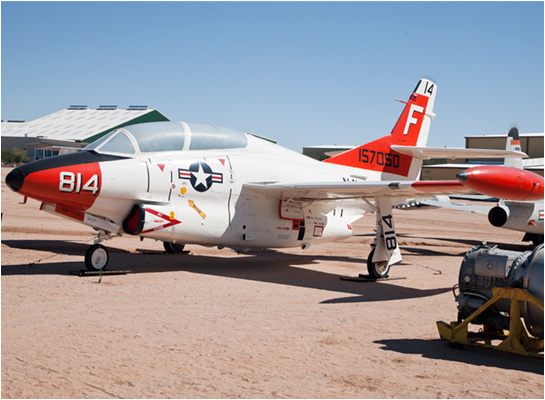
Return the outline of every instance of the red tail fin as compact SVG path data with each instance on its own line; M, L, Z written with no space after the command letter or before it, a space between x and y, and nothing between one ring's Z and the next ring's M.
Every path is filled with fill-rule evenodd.
M409 99L401 115L393 129L391 134L326 160L324 162L337 164L397 175L406 179L416 179L415 174L420 174L421 161L410 156L404 155L391 150L391 145L418 146L426 146L431 120L435 116L432 112L436 93L436 86L432 81L421 79Z

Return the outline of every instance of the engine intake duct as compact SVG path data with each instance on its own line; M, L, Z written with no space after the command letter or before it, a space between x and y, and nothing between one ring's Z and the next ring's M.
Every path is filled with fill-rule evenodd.
M491 209L488 214L488 219L491 224L496 227L500 227L504 226L507 221L509 217L509 210L507 207L503 206L496 206Z
M142 231L144 226L145 220L145 210L143 206L139 204L134 204L130 212L123 222L122 225L123 231L131 235L139 235Z

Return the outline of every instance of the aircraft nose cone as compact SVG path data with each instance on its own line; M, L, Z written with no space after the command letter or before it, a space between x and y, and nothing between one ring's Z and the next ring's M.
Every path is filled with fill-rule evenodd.
M19 168L16 168L9 172L5 179L6 183L10 189L16 192L18 192L22 187L24 182L25 176L24 172Z
M468 180L469 174L465 171L461 171L463 172L459 172L456 176L460 182L464 183L465 182Z

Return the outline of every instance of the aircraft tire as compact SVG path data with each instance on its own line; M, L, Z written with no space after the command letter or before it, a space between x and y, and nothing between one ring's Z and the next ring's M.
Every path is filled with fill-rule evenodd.
M107 249L103 246L99 244L95 244L88 249L85 255L85 265L89 271L96 271L105 270L107 264L109 260L109 255Z
M391 267L385 262L374 263L372 261L375 249L372 249L368 256L367 263L367 267L370 277L377 279L384 278L388 277L389 272Z
M182 253L185 246L184 244L180 244L171 242L163 242L163 245L166 253L174 254L178 254Z

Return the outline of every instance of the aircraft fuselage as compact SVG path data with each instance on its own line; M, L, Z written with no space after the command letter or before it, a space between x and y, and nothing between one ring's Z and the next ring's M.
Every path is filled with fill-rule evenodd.
M244 187L245 182L349 181L362 181L374 172L355 168L322 163L246 133L248 143L246 147L238 149L183 151L130 155L109 154L86 151L62 157L56 157L57 167L35 171L24 180L19 193L44 201L44 210L114 233L127 233L168 242L233 247L263 247L274 248L308 246L314 243L343 239L351 235L353 223L373 208L359 200L347 199L328 201L326 194L322 200L304 201L286 198L279 200ZM137 203L144 209L143 226L138 227L138 215L127 221L132 208ZM32 187L32 193L25 193L26 186ZM32 164L38 164L52 161L44 160Z

